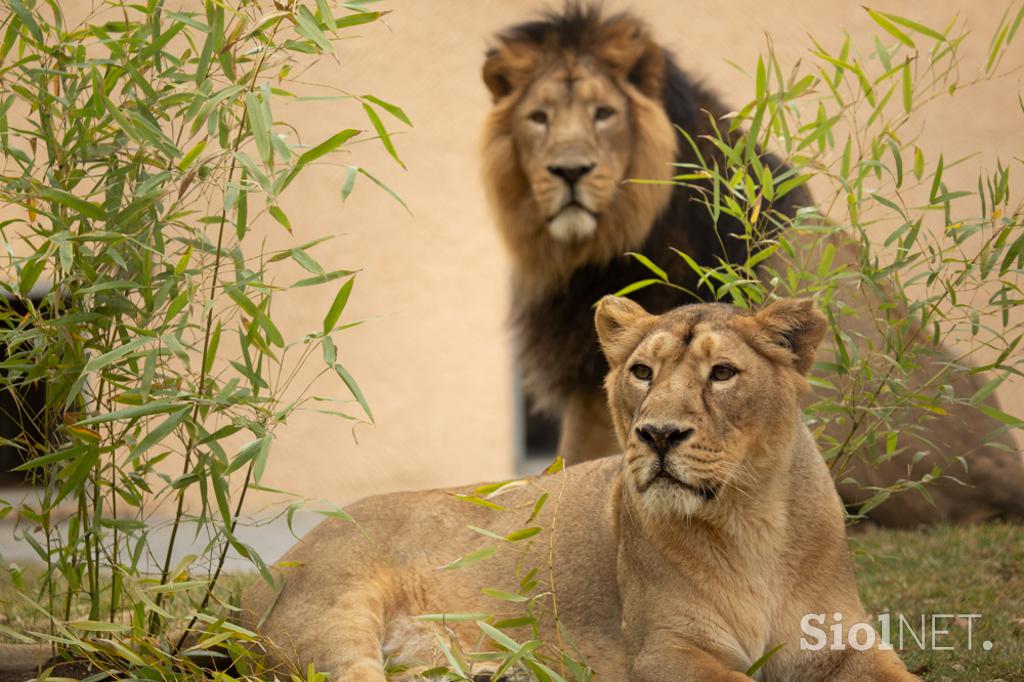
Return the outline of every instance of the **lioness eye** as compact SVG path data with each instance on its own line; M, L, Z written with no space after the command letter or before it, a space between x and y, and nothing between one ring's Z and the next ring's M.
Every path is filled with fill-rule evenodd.
M651 368L642 364L635 364L630 368L630 372L638 379L644 381L650 381L653 375L653 372Z
M728 380L738 374L738 370L732 366L721 364L712 367L710 375L711 381L723 382Z
M602 121L610 118L615 115L616 111L612 107L606 106L599 106L595 111L594 117L595 121Z
M541 110L535 110L528 115L529 120L535 123L543 125L547 124L548 118L547 114Z

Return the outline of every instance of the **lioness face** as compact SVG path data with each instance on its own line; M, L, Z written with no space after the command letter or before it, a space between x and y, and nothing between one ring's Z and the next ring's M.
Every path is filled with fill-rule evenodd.
M722 305L691 305L654 317L629 300L607 297L600 303L596 318L599 336L611 367L606 383L612 415L624 453L624 481L627 492L647 510L687 517L711 513L728 498L741 502L756 498L758 486L781 464L777 459L790 449L799 396L806 386L802 376L812 363L814 349L825 331L824 319L808 301L782 300L753 315Z
M549 233L557 240L568 241L587 238L595 232L601 213L614 198L619 183L626 179L627 161L632 155L633 137L629 123L630 113L629 100L613 81L589 60L574 60L551 66L531 84L514 109L513 118L515 146L534 197L548 224Z

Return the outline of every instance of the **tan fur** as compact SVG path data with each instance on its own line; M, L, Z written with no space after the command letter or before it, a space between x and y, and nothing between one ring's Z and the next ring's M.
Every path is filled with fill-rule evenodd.
M605 262L642 243L652 224L669 200L671 185L623 183L629 177L665 181L672 177L676 150L675 131L658 99L663 63L661 50L635 22L624 19L604 26L592 54L539 50L529 44L506 41L492 52L484 66L484 78L496 99L486 121L481 146L485 184L500 232L519 272L525 274L516 288L525 296L542 296L561 286L572 272L584 264ZM580 180L578 198L596 218L591 228L565 229L559 211L568 199L566 183L547 169L563 164L593 164L594 170ZM615 113L608 120L592 124L596 106L611 106ZM530 120L529 115L542 110L549 119L545 127Z
M655 317L623 299L604 299L596 312L601 341L612 367L607 380L614 423L627 454L589 462L506 489L492 500L507 510L496 511L458 500L444 490L369 497L348 509L358 525L333 519L323 522L284 557L279 567L284 587L278 596L262 582L243 597L248 620L274 644L273 656L282 669L303 669L310 662L339 682L383 682L385 659L414 666L407 676L443 661L436 636L471 652L481 637L473 622L453 621L444 626L415 619L417 614L481 612L509 618L522 612L519 605L486 596L484 587L514 592L527 569L536 568L541 635L548 644L573 642L601 681L694 682L751 680L743 672L773 646L786 644L763 669L760 680L914 681L891 650L802 651L800 621L806 613L841 613L847 627L867 620L854 583L839 500L823 462L801 418L799 399L806 386L802 373L824 331L824 318L807 302L781 301L753 316L725 306L695 305ZM692 428L693 436L666 451L664 471L677 479L656 478L658 457L636 430L648 424ZM498 543L471 530L472 525L504 535L522 527L542 491L550 497L534 524L544 529L527 543ZM505 545L493 556L463 569L441 569L454 560L491 544ZM726 382L710 382L709 371L724 362L740 371ZM639 381L630 369L639 362L653 369L650 381ZM521 642L531 636L528 630L511 631ZM554 610L565 631L554 628ZM697 491L715 489L710 498Z

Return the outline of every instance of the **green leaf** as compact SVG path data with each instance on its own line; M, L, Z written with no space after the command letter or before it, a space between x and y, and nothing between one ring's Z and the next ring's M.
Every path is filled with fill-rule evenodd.
M181 407L180 401L163 400L101 414L75 423L82 426L121 420L135 419L144 416L171 412Z
M903 26L913 31L940 41L946 41L946 36L941 33L922 24L906 18L890 13L879 12L879 14L892 22Z
M655 279L644 279L630 284L615 292L613 295L620 297L624 296L652 285L658 285L664 282L660 279Z
M885 16L880 13L866 7L864 8L875 22L884 30L894 37L900 42L912 49L916 47L912 39Z
M477 626L495 642L504 648L510 651L517 651L521 645L504 633L484 621L478 621Z
M127 632L132 630L133 626L129 624L117 623L113 623L105 621L83 620L81 621L71 621L67 623L67 626L74 629L92 632Z
M905 112L910 113L913 107L913 92L911 76L910 62L907 58L902 68L902 101Z
M22 266L19 275L19 293L23 296L28 296L46 267L46 262L44 258L40 257L35 257L26 261Z
M358 168L358 172L368 178L380 188L390 195L394 199L411 215L412 213L410 209L397 193L363 168Z
M538 534L543 530L539 527L530 527L514 531L504 538L510 542L514 542L532 537Z
M332 46L330 41L320 28L315 17L309 9L305 5L301 5L298 12L294 17L296 24L296 30L299 34L313 42L321 52L332 52Z
M268 207L268 211L273 218L289 232L292 232L292 228L289 220L283 210L277 205L272 205Z
M400 107L391 103L387 102L372 95L364 95L363 99L371 102L385 110L397 119L410 127L414 126L411 121Z
M644 265L648 269L655 274L663 281L668 282L669 280L667 273L662 269L656 265L647 257L642 254L634 252L629 252L629 255Z
M39 43L44 43L44 37L38 24L35 20L31 12L18 0L9 0L10 7L24 26L28 28L34 39Z
M403 169L406 167L399 157L389 134L375 110L369 104L363 103L363 108L380 139L383 145L389 154Z
M283 337L271 319L261 308L256 306L237 286L229 286L224 288L229 297L233 300L266 332L268 341L273 344L283 348L284 342Z
M102 207L98 205L75 196L64 190L45 186L39 186L36 191L41 197L65 206L88 217L99 220L104 220L106 213Z
M977 409L988 416L1002 423L1017 429L1024 429L1024 420L987 405L978 405Z
M346 306L354 284L354 276L345 282L340 288L330 308L323 321L323 330L324 334L328 334L333 330Z
M344 277L354 274L352 270L336 270L312 277L299 280L292 285L292 288L311 286L322 284Z
M944 159L941 153L934 174L932 184L930 189L929 200L932 205L938 203L938 192L940 188L941 180L944 168Z
M302 267L311 273L318 275L322 275L326 274L322 266L311 256L304 250L300 248L295 248L290 251L291 258Z
M341 197L343 202L348 198L352 191L360 168L352 166L348 166L346 170L346 176L341 189Z
M248 205L248 192L245 190L240 190L236 205L236 236L241 241L245 236L247 229Z
M373 422L374 418L369 406L359 386L349 372L339 363L333 366L336 372L346 385L352 394L363 409L370 421Z
M183 171L187 169L191 164L202 152L205 148L208 141L207 139L203 139L184 155L184 156L178 164L178 169Z
M752 677L773 657L785 646L785 643L778 645L767 652L753 663L746 672L746 675Z
M356 12L345 17L338 19L335 23L335 28L340 29L374 22L383 15L379 12Z
M530 596L504 591L493 588L484 587L480 590L485 595L504 601L515 603L523 603L530 600Z
M152 429L147 434L130 453L128 458L131 463L135 461L152 447L161 442L182 422L193 408L186 406L171 414L163 421L158 425Z
M443 570L453 570L465 568L475 564L494 555L496 551L496 546L487 546L471 552L450 563L440 567Z
M246 93L246 113L260 157L268 166L272 160L272 144L270 138L271 133L268 120L264 114L262 102L254 93Z
M221 336L222 328L222 324L220 319L211 334L209 342L206 351L203 368L204 374L209 375L212 369L217 353Z
M363 132L356 129L346 129L339 132L312 148L303 153L297 161L296 166L301 167L326 155L341 146L351 138Z
M150 337L143 336L135 339L106 353L99 355L88 362L84 367L82 373L86 373L98 370L118 360L127 354L155 340Z

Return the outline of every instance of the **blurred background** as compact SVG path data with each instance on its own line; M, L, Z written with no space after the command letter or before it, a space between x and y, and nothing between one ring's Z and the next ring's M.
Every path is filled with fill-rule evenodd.
M279 433L263 484L341 505L374 493L505 478L540 467L551 456L544 442L526 444L526 421L516 384L511 345L505 323L509 296L507 259L488 212L478 174L478 133L491 102L479 74L490 36L508 25L530 18L548 5L539 1L434 1L379 4L378 9L393 10L384 20L359 30L365 38L341 42L334 61L300 75L303 82L374 95L403 107L415 127L391 126L404 170L375 143L350 145L355 159L401 195L409 211L365 179L342 207L338 193L345 169L341 163L312 167L281 199L294 228L291 236L270 219L263 222L268 248L288 248L328 233L338 237L315 252L325 267L360 269L345 318L367 322L338 336L339 358L360 382L377 420L373 426L298 414ZM717 91L727 104L746 102L755 92L750 72L771 40L782 64L791 66L807 54L813 36L826 47L838 48L846 31L865 40L878 29L859 4L799 1L707 3L637 0L605 2L608 10L629 9L650 22L657 38L675 53L682 67ZM981 170L1024 157L1024 134L1019 127L1020 75L1015 74L926 107L919 144L934 157L944 152L949 187L970 183ZM984 63L986 42L998 21L986 4L938 0L928 3L880 0L874 8L912 17L943 27L958 18L978 35L961 54L966 73ZM317 140L329 129L365 124L357 104L313 100L276 104L280 115ZM290 292L278 302L275 317L290 338L317 329L335 294L331 286ZM1024 383L1007 382L999 389L1003 408L1024 418ZM267 511L280 496L255 492L251 509ZM948 160L969 157L956 166ZM308 380L320 369L310 366Z

